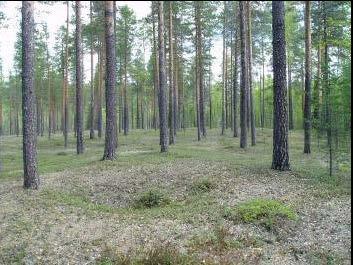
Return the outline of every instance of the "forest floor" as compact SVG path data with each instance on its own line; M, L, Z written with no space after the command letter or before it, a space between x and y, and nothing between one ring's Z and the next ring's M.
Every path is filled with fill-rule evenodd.
M62 134L56 134L50 142L46 136L38 138L41 189L37 191L23 190L21 166L21 138L6 136L1 139L1 159L3 163L3 171L0 176L0 264L333 264L350 264L351 246L351 165L350 154L335 153L335 177L328 177L327 154L322 140L320 150L315 139L311 156L302 154L302 131L290 132L290 146L291 172L278 172L270 169L272 154L272 131L258 129L257 146L243 150L239 148L239 139L229 135L219 137L219 130L209 130L207 138L198 143L195 139L195 129L178 132L175 145L170 147L168 154L159 154L158 131L136 131L127 136L119 136L119 157L115 162L100 161L103 153L103 140L86 140L85 155L75 156L75 139L71 135L69 148L64 150Z

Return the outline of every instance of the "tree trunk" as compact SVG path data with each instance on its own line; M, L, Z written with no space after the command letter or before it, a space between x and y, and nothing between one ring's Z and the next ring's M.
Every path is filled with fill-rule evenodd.
M310 149L311 143L311 9L311 5L310 1L306 1L305 4L305 92L304 115L304 153L311 153L311 147Z
M256 136L255 121L254 104L253 100L252 69L252 51L251 20L251 5L250 7L251 2L247 0L247 16L246 14L247 20L247 33L248 61L248 69L249 85L250 115L251 136L251 144L252 146L256 145Z
M52 127L52 113L53 115L52 106L52 94L50 80L50 73L49 58L48 39L47 40L47 44L46 42L47 48L47 78L48 96L48 136L49 140L51 139Z
M125 31L124 42L125 46L124 53L124 77L123 96L124 104L123 110L124 114L123 117L123 121L124 135L126 136L128 133L129 120L128 113L127 93L127 49L127 29L126 21L124 21L124 27Z
M331 177L332 175L333 171L333 167L332 132L332 121L331 116L332 112L331 107L331 91L329 81L329 51L327 31L327 16L326 12L327 12L326 2L323 2L323 32L324 52L324 56L323 61L324 59L323 72L323 80L325 95L325 117L328 146L329 148L329 171Z
M156 21L155 16L156 18L156 8L155 1L152 1L152 5L153 33L153 52L154 56L153 69L154 76L153 91L153 119L152 124L153 122L153 127L156 131L157 127L157 110L156 112L157 107L158 93L159 82L158 77L158 61L156 37L156 32L155 27Z
M166 92L167 88L166 79L166 63L165 53L164 30L164 20L163 1L158 1L158 42L159 76L159 116L160 122L159 120L160 130L160 138L161 152L168 152L168 140L167 119L167 107Z
M103 86L102 82L103 76L103 62L102 49L101 47L98 53L98 65L99 63L98 70L98 92L97 99L98 103L97 118L97 125L98 137L101 138L102 136L103 127L102 108L102 96Z
M2 97L0 94L0 136L3 135L3 108Z
M224 79L225 85L225 121L225 129L228 129L229 123L228 103L228 40L227 35L226 33L225 50L225 81Z
M262 129L265 125L266 118L265 113L265 64L264 53L264 49L263 38L262 41L262 100L261 98L262 104L262 108L261 112L262 118Z
M139 129L140 129L141 125L140 127L140 104L139 89L140 85L138 81L136 81L137 85L136 83L136 128Z
M90 139L94 139L95 138L94 125L94 88L93 63L93 34L91 30L90 35L90 62L91 66L90 73L90 98L90 123L89 121L90 129ZM90 1L90 24L92 24L92 7L93 3L94 2Z
M179 114L180 128L186 129L185 128L185 115L184 88L184 69L183 56L182 58L183 52L183 46L184 36L185 35L181 34L180 39L180 46L179 44L180 50L180 55L179 64L180 72L179 70L180 76L179 80L178 78L179 83L178 87L180 91L179 96L178 102ZM182 15L181 13L181 17L182 19Z
M292 78L291 64L289 64L288 67L288 88L289 98L288 96L289 104L289 130L293 130L294 129L293 104L292 87Z
M313 116L314 126L318 129L318 133L319 133L320 121L320 101L321 81L321 36L321 23L319 23L318 28L318 37L317 58L317 70L316 83L314 89L313 108L314 106L313 112ZM320 1L319 4L320 5ZM319 7L320 10L320 6Z
M233 137L238 137L238 79L237 81L238 75L238 31L236 26L234 26L234 57L233 61L234 65L233 68ZM237 25L238 21L239 15L237 11L235 11L235 25Z
M206 135L204 107L204 85L203 56L202 33L202 20L201 22L202 9L203 1L197 1L196 3L195 1L196 7L196 12L195 16L196 20L196 32L197 60L197 65L199 73L198 74L199 99L199 103L200 129L201 133L204 138Z
M173 75L174 71L173 46L173 25L172 20L173 22L172 15L173 17L172 10L172 3L170 0L169 5L169 57L169 144L174 144L174 131L175 127L174 120L174 110L175 112L174 99L175 96L174 91L174 80Z
M66 23L67 23L66 27L65 42L65 52L64 73L64 101L63 99L64 105L64 127L63 125L64 132L63 130L64 138L64 147L67 148L68 144L68 128L69 126L68 121L69 117L68 112L68 59L69 53L68 49L69 33L69 1L67 1L67 8L66 6L67 12L67 19Z
M18 103L19 105L18 99L18 95L16 95L15 113L16 114L15 121L16 129L15 127L16 131L16 135L18 138L19 134L19 108ZM43 129L44 125L43 123L41 134L42 132L42 137L43 135Z
M81 1L76 1L76 32L75 36L76 56L76 133L77 141L76 145L77 147L77 154L81 154L84 152L83 125L83 64L82 35L81 9Z
M209 74L208 78L209 78L208 82L209 90L209 128L212 129L212 91L211 76L212 72L211 74L211 62L209 65ZM209 55L211 58L211 54L209 50Z
M118 104L119 112L119 133L121 132L121 128L123 128L123 71L120 69L123 69L122 62L122 58L120 58L120 63L119 61L120 67L119 76L120 80L119 85L120 83L119 96L119 100Z
M9 100L10 104L9 109L9 132L11 136L13 133L13 124L12 105L13 105L12 101L12 97L10 95Z
M273 152L272 169L281 170L290 170L288 148L288 123L287 100L286 75L286 58L285 35L285 21L284 23L285 14L284 1L272 1L272 20L273 42L273 69L274 77L273 81L274 91L273 97L274 111L273 147Z
M224 9L223 14L224 12L223 25L223 55L222 80L223 84L222 97L222 114L221 127L222 125L221 131L221 135L224 135L225 131L226 124L225 117L226 119L225 115L226 109L225 111L226 105L225 107L226 88L226 63L226 18L226 3L224 0Z
M113 1L105 1L105 26L106 58L106 91L105 89L106 97L106 119L105 142L105 147L104 151L103 160L112 160L116 158L116 148L117 144L116 127L116 91L115 87L116 81L116 57L115 53L116 49L115 44L115 39L113 11Z
M241 56L241 86L240 92L241 96L240 101L240 123L241 131L240 148L247 148L247 122L248 110L247 106L248 100L248 75L247 71L248 69L247 65L248 61L247 62L246 28L246 20L245 16L246 12L245 3L243 2L239 2L240 22Z
M23 53L22 62L22 103L23 125L23 156L24 178L24 188L38 189L40 182L37 170L37 165L36 132L35 99L34 76L34 16L33 18L34 10L34 1L22 1L22 49Z

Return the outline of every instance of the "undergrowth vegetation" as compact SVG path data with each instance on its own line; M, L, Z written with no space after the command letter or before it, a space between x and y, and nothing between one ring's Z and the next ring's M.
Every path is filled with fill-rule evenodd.
M158 190L150 190L146 192L145 192L136 199L134 203L134 207L139 208L149 208L161 206L164 206L170 203L171 201L166 194Z
M77 264L77 260L88 263L132 265L155 264L229 264L240 263L257 264L268 249L279 251L276 243L289 244L287 232L300 234L294 239L307 244L329 245L325 249L338 248L328 255L322 255L313 249L303 253L301 246L295 253L306 261L310 260L341 264L335 261L347 260L346 250L331 237L336 236L341 240L347 240L348 234L340 234L348 228L342 208L347 210L350 192L350 174L347 170L349 162L335 169L335 176L330 178L327 170L326 155L323 149L317 150L314 144L312 154L303 157L301 144L303 135L299 132L290 132L290 146L292 170L288 172L271 171L271 130L258 131L258 144L243 151L239 147L239 139L229 135L219 136L219 130L209 130L205 141L196 142L194 129L178 133L178 140L165 155L159 152L158 132L147 131L133 131L126 137L119 137L118 160L108 162L102 161L103 140L86 140L87 151L81 157L75 154L75 139L71 136L68 149L62 148L62 135L53 135L50 143L46 137L38 137L40 174L43 182L40 190L35 192L24 192L22 188L21 155L20 138L5 136L2 140L2 152L3 170L0 177L0 193L3 197L0 203L0 216L4 216L0 242L0 264L25 263L47 263ZM313 222L320 223L319 232L332 240L323 242L316 238L310 242L304 237ZM35 244L44 243L41 247L34 250L29 237ZM85 255L91 257L93 252L97 260L89 260ZM293 250L283 254L295 257ZM108 243L115 247L107 249L104 244Z
M255 199L239 204L232 209L228 208L223 216L235 222L256 223L263 225L270 230L276 225L277 220L281 218L285 218L290 220L294 220L298 217L292 208L276 200L266 199Z

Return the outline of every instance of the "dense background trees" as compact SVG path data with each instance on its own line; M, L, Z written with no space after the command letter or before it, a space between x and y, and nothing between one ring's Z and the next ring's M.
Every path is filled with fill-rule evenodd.
M67 15L56 35L55 50L51 51L48 44L50 33L45 23L35 23L33 47L35 53L34 62L34 71L36 134L40 136L63 132L63 146L68 147L71 131L77 136L77 151L83 150L82 140L84 130L90 130L90 139L94 138L96 130L98 138L114 129L116 133L112 137L117 145L117 133L128 135L129 130L161 128L161 149L167 151L166 138L172 144L179 130L196 126L195 138L206 137L206 128L219 128L220 134L225 135L230 131L234 137L240 136L241 147L248 148L248 137L254 146L261 131L255 128L277 128L277 111L272 99L283 105L283 115L288 115L288 131L305 129L305 153L310 153L310 145L316 144L330 154L330 162L350 141L351 112L350 3L343 1L300 3L288 2L284 3L285 72L280 72L282 77L275 77L279 72L272 69L273 59L272 52L277 50L272 44L273 34L278 34L273 24L271 2L224 2L208 1L194 2L190 1L152 2L150 14L143 18L137 18L133 10L125 5L113 6L114 32L115 39L108 49L105 33L105 3L97 1L82 4L82 16L88 18L82 20L82 40L76 33L74 23L79 21L72 2L67 1L62 3L66 7ZM0 74L0 134L19 135L24 128L20 108L22 101L22 43L21 34L17 36L13 67L9 75ZM80 69L74 67L80 65L80 44L83 56L90 56L89 75L80 74ZM113 105L112 96L116 100L117 110L116 117L109 112ZM284 94L277 100L277 80L284 83L278 86ZM4 26L2 22L5 14L0 13L0 26ZM108 60L108 55L116 60L116 64ZM283 170L289 165L282 165Z

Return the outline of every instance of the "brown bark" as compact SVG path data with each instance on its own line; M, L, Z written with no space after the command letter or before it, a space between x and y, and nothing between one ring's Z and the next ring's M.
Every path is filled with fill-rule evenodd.
M67 1L67 19L66 24L67 22L66 28L65 45L65 49L64 70L64 79L63 96L64 120L63 132L64 136L64 147L67 148L68 144L68 118L69 120L68 113L68 55L68 48L69 28L69 1Z
M103 160L112 160L116 158L117 137L116 134L116 91L115 87L116 81L116 67L115 44L115 39L113 11L113 1L105 1L105 26L106 58L106 119L105 142L105 147L104 151Z
M273 152L272 169L281 170L290 170L288 147L288 114L287 110L286 65L285 28L285 24L284 20L285 14L284 1L272 1L272 17L273 39L273 69L274 77L273 81L274 91L273 97L274 111L273 147Z
M95 138L94 125L94 86L93 63L93 34L91 30L90 35L90 80L90 123L89 121L90 129L90 139L94 139ZM94 2L90 1L90 24L92 24L92 7L93 3Z
M124 57L124 77L123 96L123 101L124 99L123 108L124 113L123 117L123 121L124 135L127 135L128 133L129 119L128 114L128 110L127 91L127 51L126 49L128 48L125 48ZM125 32L124 36L126 37L124 39L125 47L127 47L127 29L126 21L124 21L124 26ZM133 124L133 120L132 118L132 122Z
M226 3L224 0L224 7L223 30L223 58L222 77L223 88L222 93L222 118L221 122L222 126L221 131L221 135L224 135L225 131L226 123L225 117L226 118L225 112L226 112L225 100L226 94L226 35L225 29L226 31Z
M0 94L0 136L3 135L3 108L2 97Z
M175 96L174 83L174 61L173 56L174 58L173 49L173 21L172 16L173 18L172 8L173 6L171 1L169 1L169 31L168 29L169 37L169 144L174 144L174 137L175 133L174 132L175 128L174 119L174 113L175 109L174 100Z
M251 137L251 144L253 147L256 143L256 138L255 119L254 104L253 95L252 74L252 51L251 20L251 5L250 7L251 2L247 0L246 12L247 10L247 34L248 64L248 68L249 88L249 100L250 108L249 106L250 112L250 117Z
M196 22L195 20L196 26L196 42L197 50L196 54L197 58L198 78L199 96L199 121L200 131L203 137L207 136L206 135L204 107L205 103L204 102L204 93L204 74L203 55L202 32L202 21L201 21L203 1L197 1L195 2L196 6L196 15L195 13Z
M76 29L75 36L76 58L76 138L77 136L76 148L77 154L81 154L84 152L83 125L83 64L82 35L81 9L81 2L76 0L75 12L76 10Z
M23 156L24 178L24 188L38 189L40 182L37 170L37 160L36 137L36 133L35 128L36 124L35 107L35 98L34 75L34 16L33 18L34 10L34 1L22 1L22 49L23 53L22 62L22 103L23 125Z
M103 131L102 107L103 82L103 65L102 46L99 50L98 55L98 86L97 105L97 125L98 137L101 138L102 136Z
M289 130L293 130L294 128L294 121L293 108L293 104L292 87L292 75L291 66L289 63L288 68L288 88L289 98L288 96L289 102Z
M153 38L153 51L154 55L153 70L154 75L153 98L153 117L152 119L153 127L156 131L157 127L157 110L156 112L157 107L158 93L159 82L158 77L159 79L158 72L158 60L157 49L156 32L156 28L155 30L156 24L156 18L155 20L156 14L156 6L155 1L152 1L152 10Z
M241 74L240 97L240 126L241 130L240 141L240 148L247 148L247 128L248 106L247 108L248 102L248 83L249 79L248 78L247 54L246 27L246 19L245 15L246 11L245 4L244 2L239 2L240 22L241 57Z
M233 74L233 137L238 137L238 78L238 30L237 26L236 26L239 20L239 12L235 11L235 15L234 36L234 43Z
M165 54L164 31L164 20L163 1L158 1L158 41L159 75L159 101L160 137L161 152L168 152L168 140L167 119L167 107L166 92L167 88L166 79L166 61Z
M311 9L311 5L310 1L306 1L305 4L305 92L304 115L304 153L311 153L311 95Z

